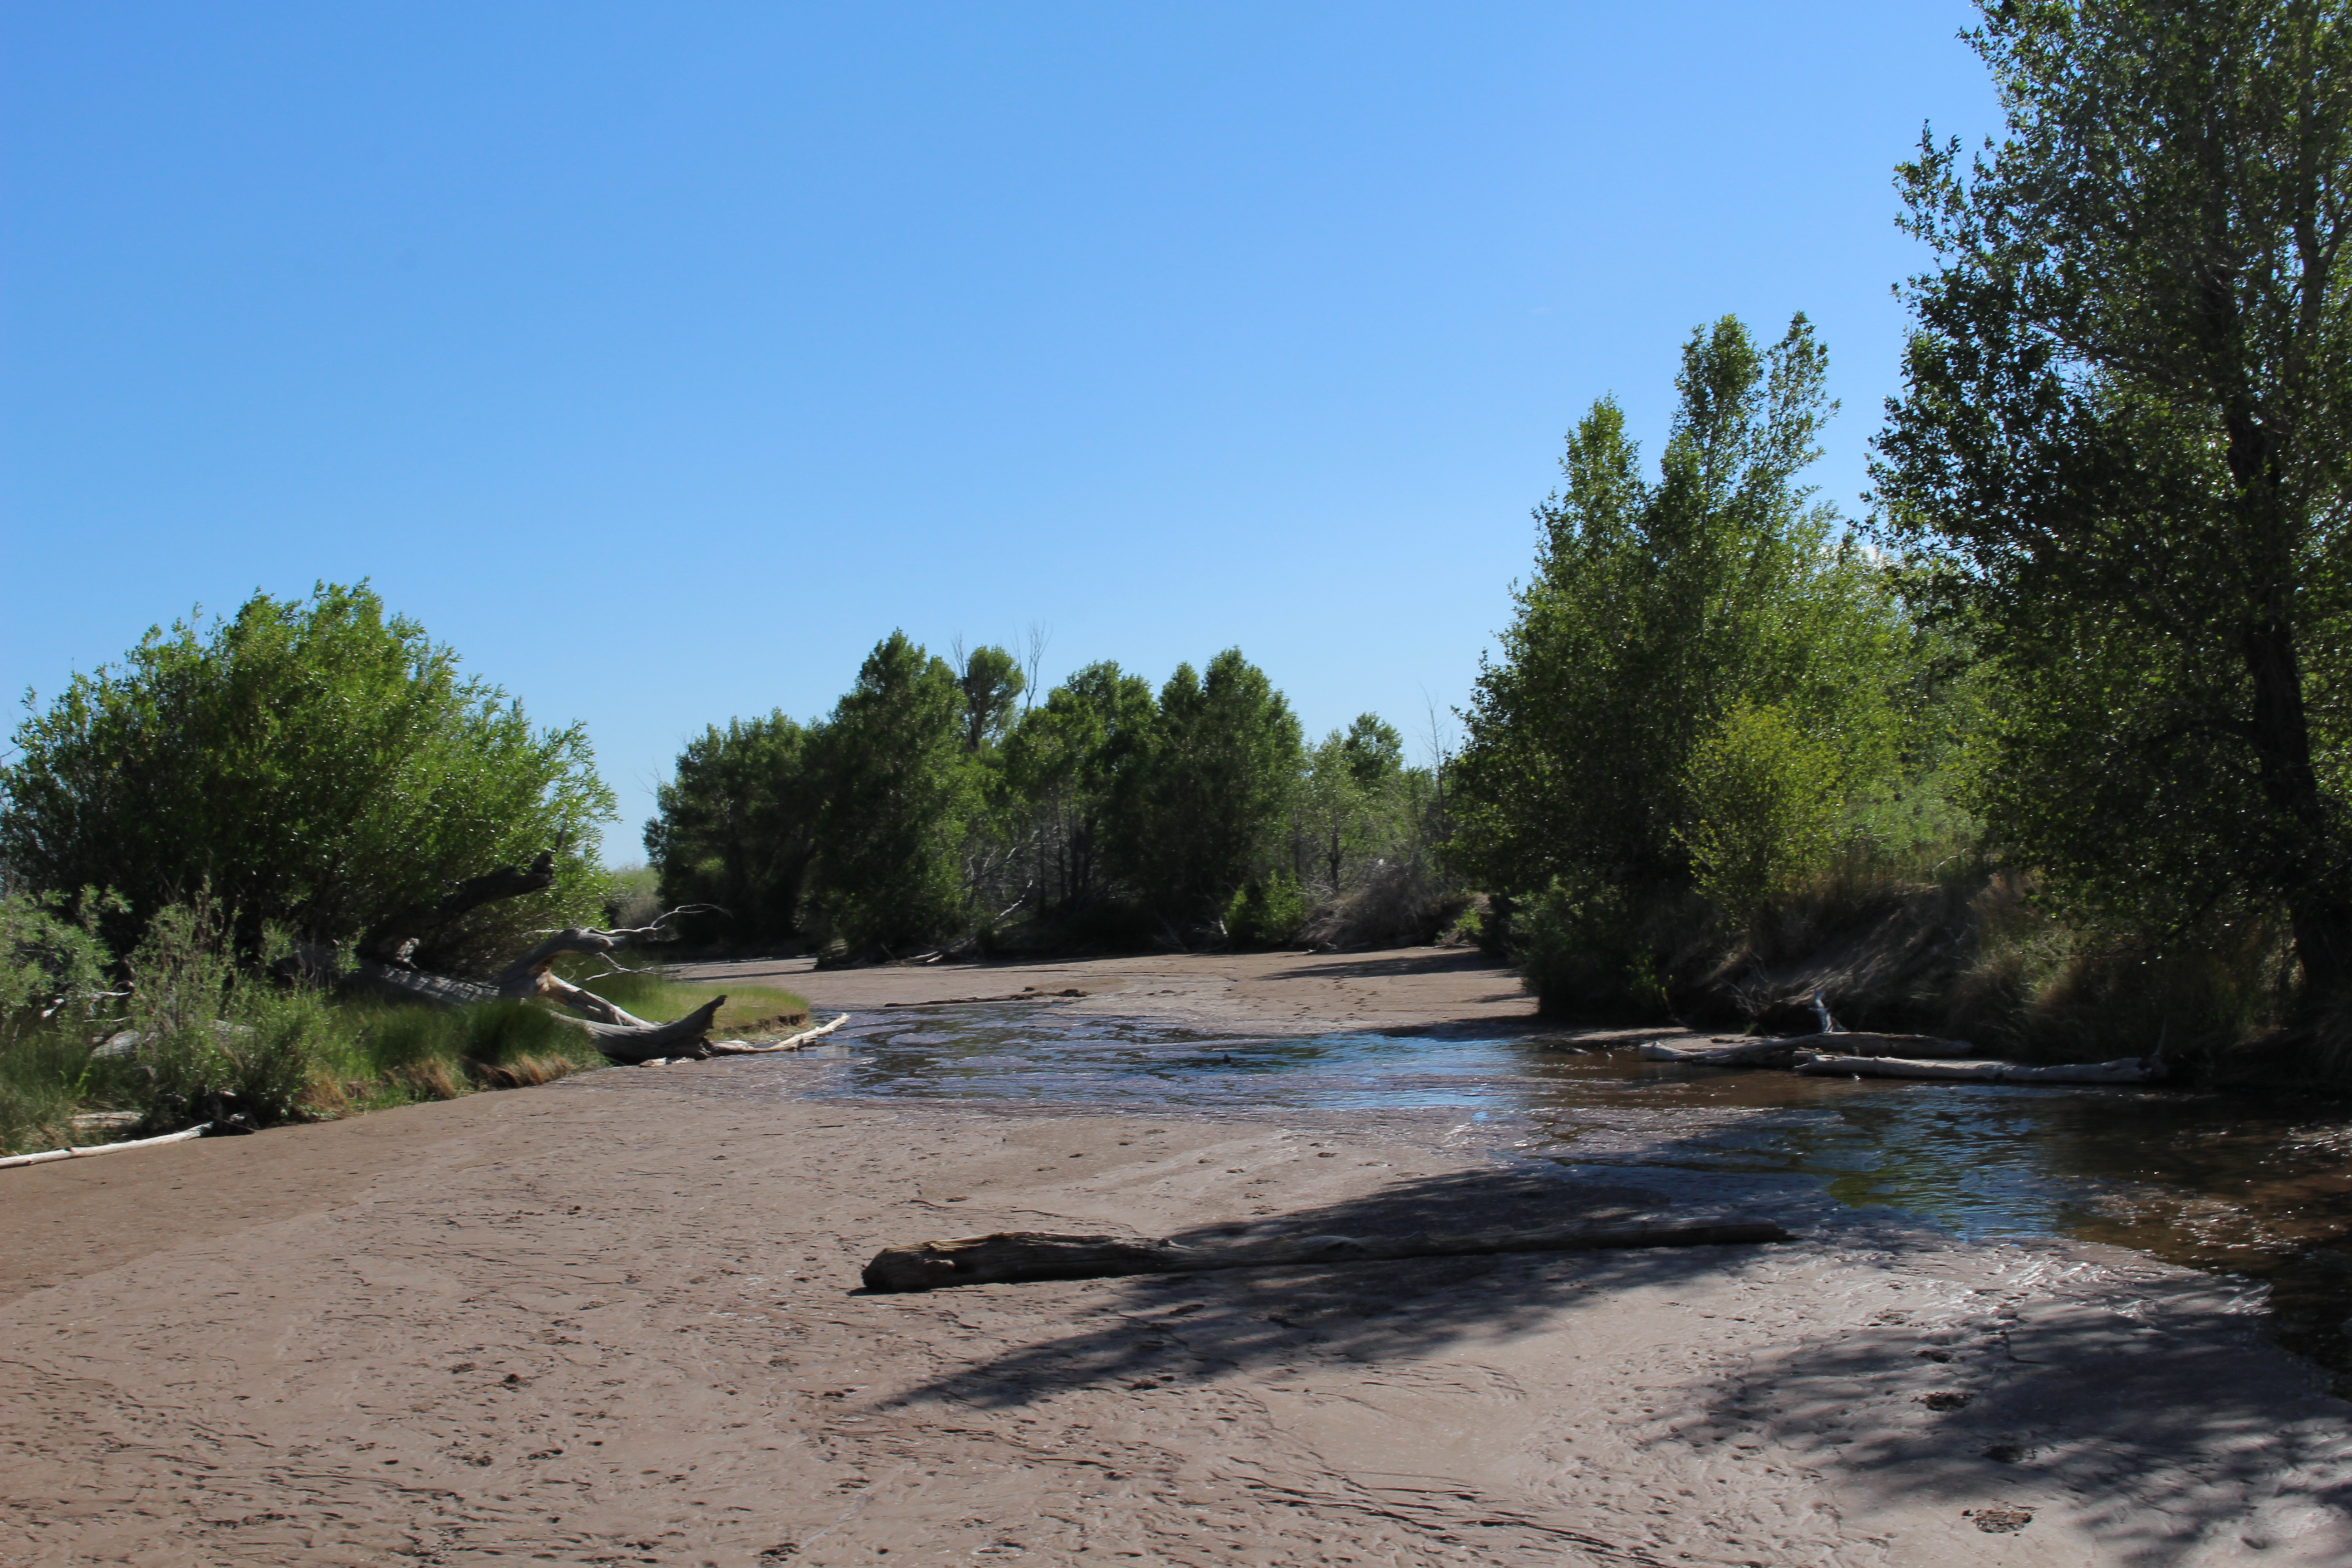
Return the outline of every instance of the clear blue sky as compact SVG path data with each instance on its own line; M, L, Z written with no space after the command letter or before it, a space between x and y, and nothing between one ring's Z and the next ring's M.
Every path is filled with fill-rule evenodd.
M1801 308L1821 326L1844 407L1816 479L1852 510L1904 327L1889 286L1921 259L1895 228L1890 171L1928 121L1973 139L1996 124L1990 87L1956 35L1971 12L1951 1L1601 4L136 5L6 3L0 18L0 689L48 693L178 615L364 576L546 722L585 720L624 808L605 856L631 860L652 788L688 734L736 713L823 713L894 626L938 649L1048 628L1047 679L1106 657L1154 679L1238 643L1318 732L1370 708L1419 733L1425 704L1459 705L1534 545L1528 510L1551 489L1563 432L1595 395L1614 391L1654 447L1683 337L1725 311L1776 332Z

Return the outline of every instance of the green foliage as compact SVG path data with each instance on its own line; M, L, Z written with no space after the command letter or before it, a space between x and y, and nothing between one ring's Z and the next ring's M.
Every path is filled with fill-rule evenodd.
M660 900L667 906L712 904L724 913L685 917L680 930L689 941L728 940L741 944L795 935L801 930L803 900L815 852L817 821L825 798L822 726L804 727L778 711L765 718L730 721L723 731L714 725L685 746L671 780L657 787L657 814L645 830L646 849L659 871Z
M1837 534L1836 516L1797 483L1827 415L1824 353L1801 315L1776 346L1760 349L1734 318L1695 334L1684 351L1679 406L1654 482L1645 481L1617 405L1601 399L1572 432L1563 463L1566 486L1535 514L1544 531L1534 580L1522 590L1498 659L1483 665L1467 719L1469 741L1454 772L1453 862L1494 892L1538 895L1530 930L1543 944L1594 941L1608 994L1642 995L1660 958L1625 946L1705 876L1727 897L1748 899L1756 878L1786 879L1780 852L1741 844L1772 829L1756 801L1740 802L1724 772L1731 748L1759 746L1766 738L1734 712L1765 713L1811 757L1837 756L1839 784L1823 800L1891 787L1905 767L1907 737L1929 692L1921 644L1870 559ZM1529 974L1568 976L1572 966L1546 958Z
M964 744L967 752L977 754L1001 744L1012 729L1015 717L1015 705L1026 689L1025 678L1015 657L1002 647L983 646L959 658L958 685L964 698Z
M1639 888L1558 877L1513 910L1510 933L1515 959L1542 1016L1585 1019L1649 1018L1673 1012L1676 950L1710 924L1696 895L1652 884Z
M1421 779L1410 776L1403 764L1402 738L1395 729L1370 712L1358 716L1345 733L1335 730L1307 752L1294 803L1297 860L1312 875L1319 873L1324 895L1336 898L1349 888L1351 871L1370 859L1411 855Z
M1808 733L1777 708L1742 704L1736 705L1694 749L1682 784L1689 809L1683 838L1691 854L1696 891L1735 920L1747 921L1772 900L1790 894L1835 851L1844 788L1844 762L1832 741Z
M1110 847L1114 862L1146 903L1174 922L1213 920L1254 873L1274 864L1301 759L1300 730L1280 693L1237 649L1227 649L1211 661L1203 676L1182 664L1163 688L1138 749L1119 759L1113 789Z
M1993 754L1979 771L1979 798L1995 840L2046 878L2077 919L2156 935L2283 908L2314 994L2352 993L2352 11L2307 0L2146 5L1990 5L1975 41L2003 94L2008 133L1975 160L1929 139L1903 174L1912 228L1940 258L1910 290L1917 322L1877 465L1883 536L1910 553L1916 594L1962 626L1995 668Z
M1295 879L1281 870L1251 879L1230 900L1223 916L1228 935L1233 942L1243 946L1266 946L1288 942L1297 931L1307 914L1307 902Z
M446 968L508 946L523 930L589 917L596 905L596 826L613 811L581 727L537 732L502 690L457 672L456 657L406 618L388 618L372 589L321 585L308 602L256 596L205 635L189 622L152 631L121 665L78 676L47 710L31 710L15 733L18 759L0 773L0 857L36 889L113 888L128 900L129 915L105 917L110 938L127 947L146 917L204 889L238 917L240 946L257 950L264 925L280 925L317 942L348 942L394 910L438 897L448 884L560 845L558 887L547 895L488 906L430 941L419 961Z
M966 698L954 669L896 631L868 655L853 689L841 699L824 730L822 750L827 795L819 814L817 898L838 938L853 948L899 950L926 944L960 929L968 910L960 861L971 820L981 808L980 778L965 748Z
M1007 786L1027 805L1029 820L1019 830L1034 846L1031 860L1045 905L1066 910L1100 902L1109 892L1103 839L1120 769L1144 750L1157 708L1148 682L1105 660L1079 669L1022 716L1003 746Z
M104 973L111 960L96 930L96 921L115 900L87 893L74 906L54 894L14 893L0 899L0 1038L36 1020L59 1018L73 1022L88 1022L101 994L109 990Z

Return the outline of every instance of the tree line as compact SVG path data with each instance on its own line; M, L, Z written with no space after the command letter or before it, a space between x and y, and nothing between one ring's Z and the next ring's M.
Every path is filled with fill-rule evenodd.
M1092 663L1035 699L1033 674L1008 649L986 645L944 659L897 631L878 643L829 716L803 723L781 713L711 726L684 747L645 836L665 903L710 906L689 928L704 939L751 943L809 937L851 953L903 954L965 937L992 951L1009 940L1052 944L1283 941L1316 903L1342 899L1378 869L1426 892L1440 790L1432 770L1407 765L1398 730L1370 713L1310 746L1281 691L1236 648L1176 670L1160 688L1108 661Z
M2324 0L2002 0L1969 37L2000 88L2006 128L1978 150L1927 136L1896 173L1904 222L1930 258L1903 289L1913 321L1860 516L1844 517L1804 482L1828 417L1826 351L1802 315L1774 337L1727 317L1683 345L1671 427L1645 456L1606 396L1574 424L1556 492L1536 510L1536 559L1464 709L1461 754L1409 766L1395 729L1370 714L1311 744L1269 677L1234 649L1160 683L1099 662L1040 694L1034 666L994 646L943 658L894 632L828 715L732 720L684 748L646 840L667 900L716 906L698 934L741 944L805 937L877 955L973 944L1290 940L1355 910L1354 936L1426 934L1450 890L1483 895L1480 934L1522 966L1547 1009L1691 1015L1706 990L1799 984L1813 950L1863 952L1868 931L1912 931L1901 977L1870 982L1916 1017L1962 1007L1970 986L2074 986L2112 1011L2157 996L2179 1027L2194 990L2352 1058L2352 4ZM463 877L552 847L560 871L549 894L435 934L438 963L458 968L504 938L484 921L586 918L608 893L596 837L613 806L578 729L542 730L364 587L322 587L306 602L258 596L226 621L162 632L26 718L0 783L0 863L18 908L79 909L111 952L128 952L155 911L205 887L257 947L270 928L331 943Z

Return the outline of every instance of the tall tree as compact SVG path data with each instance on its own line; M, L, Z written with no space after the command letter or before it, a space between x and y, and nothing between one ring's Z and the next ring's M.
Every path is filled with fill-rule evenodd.
M1016 715L1015 706L1026 687L1025 677L1015 656L1001 647L982 646L966 654L958 646L959 682L966 705L964 742L967 751L976 753L1000 743L1009 731Z
M1909 289L1916 323L1877 467L1882 528L2000 668L2009 686L1986 806L1994 831L2077 897L2158 927L2188 923L2235 901L2284 909L2305 979L2315 997L2352 989L2352 8L2333 0L2039 0L1988 5L1972 42L2000 85L2008 130L1974 157L1928 138L1901 175L1912 228L1940 258Z
M1541 531L1537 566L1496 659L1483 665L1466 718L1468 742L1453 772L1455 864L1495 892L1528 893L1557 879L1636 899L1691 885L1692 759L1740 705L1782 710L1863 772L1887 765L1893 752L1889 695L1901 646L1897 618L1867 562L1841 541L1835 515L1798 481L1832 408L1824 393L1826 355L1801 315L1775 346L1760 347L1733 317L1692 335L1676 381L1681 400L1654 481L1645 480L1618 405L1601 398L1570 435L1562 465L1566 485L1535 513Z
M1022 716L1004 745L1005 773L1011 788L1030 812L1034 858L1042 898L1050 904L1076 905L1095 901L1108 891L1103 855L1104 825L1118 772L1148 738L1156 707L1148 681L1122 671L1115 662L1102 661L1083 668Z
M967 912L961 858L980 799L979 773L963 744L968 706L955 669L896 630L866 658L853 689L841 698L824 731L822 751L826 798L818 817L816 896L841 937L854 947L877 945L892 949L931 942L960 927Z
M1216 655L1202 674L1182 664L1164 686L1140 749L1119 768L1115 784L1113 843L1118 864L1144 901L1172 921L1212 919L1255 872L1272 863L1302 756L1299 724L1265 674L1234 648Z
M667 905L714 905L723 913L687 918L686 934L698 939L723 936L737 941L793 935L800 930L801 906L825 785L817 760L823 749L822 728L806 728L778 711L767 716L709 728L681 751L672 778L656 790L657 814L644 830L646 850L660 877L661 898Z

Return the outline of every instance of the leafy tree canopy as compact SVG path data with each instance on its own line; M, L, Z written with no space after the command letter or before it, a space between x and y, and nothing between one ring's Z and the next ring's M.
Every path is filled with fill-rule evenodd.
M890 949L923 944L961 925L967 910L959 861L971 822L981 807L980 778L966 752L968 703L956 670L896 630L866 658L854 688L841 698L824 732L821 769L827 792L817 819L817 898L840 937L853 948L877 945Z
M1928 138L1901 175L1911 226L1940 257L1909 291L1917 321L1877 464L1880 528L1917 568L1917 585L1994 660L2004 683L1984 802L1994 835L2078 900L2146 926L2179 928L2233 904L2285 906L2305 976L2323 993L2352 987L2352 6L2313 0L2044 0L1989 6L1974 41L2002 91L2008 132L1975 156Z
M1832 407L1822 389L1827 358L1801 315L1776 345L1759 346L1733 317L1695 333L1684 350L1678 408L1654 481L1643 478L1619 405L1601 398L1569 437L1562 489L1535 512L1541 531L1535 578L1517 593L1518 614L1477 679L1455 780L1454 859L1496 892L1527 892L1556 881L1637 891L1690 886L1694 759L1736 709L1772 709L1786 718L1760 733L1804 733L1843 760L1848 777L1881 777L1898 764L1909 640L1871 562L1840 537L1834 512L1797 482Z
M435 899L455 882L556 847L557 882L551 892L483 909L429 939L421 958L460 966L526 927L593 917L603 880L595 858L599 826L614 813L582 727L533 730L519 704L493 684L460 674L457 656L407 617L387 617L379 595L366 585L321 584L307 601L257 595L229 618L152 631L121 665L80 675L45 710L33 705L14 735L18 758L0 773L0 858L35 889L111 888L129 900L129 912L105 918L110 945L127 952L147 918L207 886L251 946L267 922L323 942L352 940L393 910Z

